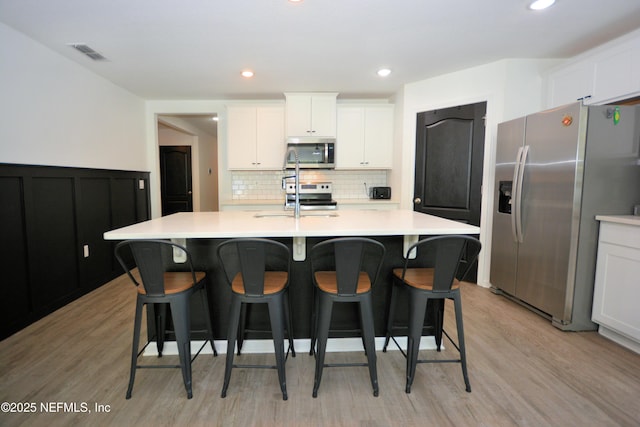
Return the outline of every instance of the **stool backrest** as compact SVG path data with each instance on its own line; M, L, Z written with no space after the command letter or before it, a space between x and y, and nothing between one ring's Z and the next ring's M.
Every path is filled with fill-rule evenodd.
M326 240L313 246L310 252L312 275L317 271L335 271L338 290L338 295L352 295L356 294L359 276L362 271L367 272L372 286L376 282L379 275L385 253L385 248L383 244L373 239L356 237L344 237Z
M291 257L289 248L282 243L273 240L260 238L240 238L228 240L220 244L217 249L217 256L230 286L237 274L241 274L244 286L245 294L251 296L264 296L264 271L286 271L289 278Z
M117 244L115 250L116 258L124 270L128 275L136 286L143 286L145 290L146 296L165 296L164 277L164 273L170 269L184 271L185 268L192 273L194 285L196 282L196 278L192 263L190 254L185 247L168 241L160 240L127 240ZM127 247L130 252L140 275L141 284L132 273L131 269L125 259L129 258L126 253ZM171 261L174 251L179 251L186 254L186 262L180 267Z
M475 262L481 249L481 244L479 240L473 237L464 235L447 235L423 239L413 245L409 248L408 253L416 249L416 260L405 259L403 278L405 271L413 265L429 266L434 268L434 276L433 291L440 291L445 292L451 289L454 279L463 280Z

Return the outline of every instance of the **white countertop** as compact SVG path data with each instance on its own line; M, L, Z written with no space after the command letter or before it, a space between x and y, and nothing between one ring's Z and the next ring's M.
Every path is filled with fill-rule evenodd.
M604 222L609 222L629 225L640 226L640 216L628 215L597 215L596 220Z
M303 212L300 219L282 216L256 217L257 214L276 215L284 215L283 210L257 212L235 211L180 213L151 220L110 231L103 234L106 240L140 239L147 238L222 238L245 237L310 237L402 235L406 236L452 234L479 234L479 227L408 210L350 210ZM330 217L326 215L338 215Z

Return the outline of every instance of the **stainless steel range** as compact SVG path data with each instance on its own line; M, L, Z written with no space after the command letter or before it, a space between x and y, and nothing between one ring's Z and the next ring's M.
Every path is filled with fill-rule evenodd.
M332 182L327 182L304 183L300 182L300 210L333 210L337 209L337 202L332 199ZM287 179L285 186L286 194L285 205L285 209L289 209L293 210L295 206L295 181Z

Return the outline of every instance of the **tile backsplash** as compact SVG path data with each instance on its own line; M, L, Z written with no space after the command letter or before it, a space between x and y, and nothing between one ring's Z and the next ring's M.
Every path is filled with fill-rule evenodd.
M387 186L387 170L342 171L330 170L302 170L301 175L301 182L311 181L315 182L328 181L333 182L333 199L368 199L367 187L375 186ZM283 191L281 187L281 180L284 175L282 171L231 171L232 187L232 199L237 200L260 200L283 199Z

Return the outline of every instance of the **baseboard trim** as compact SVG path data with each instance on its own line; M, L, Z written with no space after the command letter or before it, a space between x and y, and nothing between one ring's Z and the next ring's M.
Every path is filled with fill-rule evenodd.
M603 325L599 325L598 331L600 335L636 353L640 354L640 342L638 342Z

